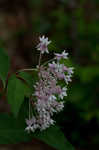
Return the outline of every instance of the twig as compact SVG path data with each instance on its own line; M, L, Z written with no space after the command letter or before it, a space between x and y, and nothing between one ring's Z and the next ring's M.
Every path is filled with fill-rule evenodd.
M37 71L37 69L36 68L33 68L29 69L20 69L20 70L16 72L16 74L20 72L29 71Z

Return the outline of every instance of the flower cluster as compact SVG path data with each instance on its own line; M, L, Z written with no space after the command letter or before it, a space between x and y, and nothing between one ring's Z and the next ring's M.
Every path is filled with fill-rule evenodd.
M35 99L35 100L32 105L33 105L33 109L35 113L30 117L29 115L29 119L26 119L26 123L27 125L26 130L34 132L37 129L41 130L40 131L44 130L52 125L54 125L55 122L52 117L54 113L57 113L63 110L64 104L64 97L67 96L67 85L71 80L71 79L73 72L73 68L71 67L69 68L64 65L65 64L60 63L60 60L63 59L68 59L68 53L65 52L65 49L62 53L62 54L55 53L55 56L52 62L47 65L48 66L40 65L38 67L38 81L34 86L35 91L33 94L33 99ZM48 38L45 38L44 36L39 38L40 39L40 43L37 46L37 48L40 52L42 54L45 52L49 53L48 52L48 43L49 45L51 41L48 41ZM63 85L60 84L60 80L63 81L65 81Z

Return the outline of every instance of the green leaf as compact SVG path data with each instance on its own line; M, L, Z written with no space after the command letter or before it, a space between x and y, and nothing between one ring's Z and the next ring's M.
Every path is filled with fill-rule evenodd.
M60 129L56 126L52 126L54 127L51 127L42 132L41 132L37 135L36 136L34 135L35 138L39 139L49 145L52 146L52 147L57 149L58 150L74 150L73 146L67 141L64 135Z
M34 90L34 86L38 79L37 71L32 71L34 72L21 72L17 75L20 75L18 76L25 80L29 87L29 91L28 95L30 96L33 92Z
M33 88L33 83L35 79L35 75L33 73L25 72L21 72L17 75L19 75L19 77L23 78L27 83L32 90Z
M36 133L27 134L24 129L25 129L25 122L24 124L23 120L18 119L18 118L16 119L11 116L9 116L6 114L1 114L0 117L0 144L13 144L21 142L31 141L34 138L38 139L53 147L54 148L56 148L58 150L74 150L74 149L70 143L68 142L59 128L55 126L51 127L46 130L41 132L40 131L34 132Z
M8 72L10 65L8 56L5 51L1 48L0 49L0 77L3 82L4 87L5 85L5 81L7 77Z
M17 76L14 75L12 76L11 76L8 82L8 88L7 95L8 103L10 104L11 110L15 117L16 115L17 117L17 115L24 100L24 98L27 94L29 91L29 89L27 85L22 81L15 77Z
M24 124L22 123L21 125L21 121L20 123L17 119L15 119L12 117L6 114L0 114L0 144L13 144L18 143L24 141L28 141L30 140L30 136L25 132L23 127L19 127L22 125Z

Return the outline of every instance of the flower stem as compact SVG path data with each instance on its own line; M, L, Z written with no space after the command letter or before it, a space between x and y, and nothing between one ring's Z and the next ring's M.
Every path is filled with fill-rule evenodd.
M43 66L47 65L47 64L55 59L54 57L53 59L51 59L46 62L41 66Z
M31 116L30 115L30 98L29 101L29 121Z
M20 72L31 71L36 71L38 69L34 68L30 68L32 69L20 69L20 70L16 72L16 74Z
M42 55L40 51L39 62L38 66L40 67Z

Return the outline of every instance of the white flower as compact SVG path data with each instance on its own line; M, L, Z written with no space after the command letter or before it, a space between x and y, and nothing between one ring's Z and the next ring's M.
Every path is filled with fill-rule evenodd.
M65 49L62 53L62 54L55 53L56 59L59 60L62 58L65 59L69 58L67 57L68 55L69 54L65 52Z
M56 97L53 95L52 94L49 98L50 101L56 100Z
M40 36L39 39L41 43L46 45L47 47L51 42L52 41L48 41L48 37L45 38L44 34L41 38Z
M67 70L69 75L73 74L75 72L73 70L75 69L73 67L69 67L68 70Z
M71 79L71 75L66 75L65 77L65 81L68 85L68 81L69 82L73 81Z
M28 133L31 131L33 131L33 126L32 125L33 123L31 119L30 120L26 119L27 128L26 126L25 130L29 132Z
M65 59L69 58L67 57L68 55L69 54L65 52L65 49L62 53L63 58Z
M49 53L48 48L47 46L52 42L47 40L49 39L44 37L46 36L41 36L43 37L39 37L40 42L37 46L37 50L41 51L42 55L44 52Z
M33 126L30 125L26 127L25 130L29 133L31 131L33 131Z
M64 96L67 96L67 92L66 94L67 88L63 87L62 90L61 94L59 96L62 100Z
M59 102L56 108L57 112L59 112L63 110L64 106L64 102Z
M49 68L50 67L54 68L55 72L61 72L59 73L63 72L63 64L57 63L56 64L53 60L52 64L49 64Z

